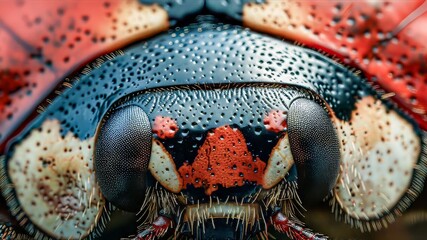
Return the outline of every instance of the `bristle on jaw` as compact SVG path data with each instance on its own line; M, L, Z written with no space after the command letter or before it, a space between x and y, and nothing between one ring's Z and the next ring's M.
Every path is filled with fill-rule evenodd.
M200 203L189 205L185 196L171 193L165 189L158 183L153 187L146 189L145 200L140 211L137 215L139 224L138 231L139 233L150 228L153 222L159 217L159 213L171 216L176 216L177 222L175 222L173 227L175 232L174 236L180 239L186 236L181 236L179 232L184 223L189 224L190 230L199 229L206 229L205 223L215 227L214 218L224 218L228 221L237 220L239 225L243 226L243 230L247 233L256 224L260 224L262 229L267 229L268 219L266 213L278 206L282 206L282 212L296 223L302 223L297 219L297 215L301 215L304 210L297 192L297 183L283 181L273 188L266 191L261 190L255 193L246 199L246 203L239 201L234 197L229 197L224 201L220 201L211 197L209 203ZM268 239L268 232L262 231L256 236L260 239ZM184 207L179 207L183 205L187 205Z
M155 186L147 188L145 195L145 200L137 214L138 218L137 222L139 223L138 232L140 232L144 230L151 225L159 215L160 211L165 214L173 216L177 215L179 210L178 201L178 195L170 192L165 189L157 182Z
M269 209L273 209L278 206L282 206L282 211L284 215L295 220L297 219L298 215L302 216L305 209L303 208L301 200L297 191L298 189L298 185L296 181L287 182L283 181L272 189L267 192L262 201L264 206L266 210Z

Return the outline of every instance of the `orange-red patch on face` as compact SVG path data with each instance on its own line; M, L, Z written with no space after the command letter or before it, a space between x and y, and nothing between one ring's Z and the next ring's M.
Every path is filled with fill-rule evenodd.
M287 129L287 115L286 111L278 110L271 110L268 114L264 119L264 124L267 130L270 131L277 133L284 131Z
M173 138L178 130L179 130L178 126L175 120L169 117L157 116L155 119L153 126L153 133L155 133L158 137L162 139Z
M215 129L209 132L204 143L200 148L197 156L195 160L192 164L185 163L179 170L179 172L184 181L184 190L188 184L197 188L204 187L206 195L211 195L220 185L226 188L244 185L245 181L254 182L262 185L263 174L266 164L258 158L254 158L248 149L244 136L239 130L226 125Z

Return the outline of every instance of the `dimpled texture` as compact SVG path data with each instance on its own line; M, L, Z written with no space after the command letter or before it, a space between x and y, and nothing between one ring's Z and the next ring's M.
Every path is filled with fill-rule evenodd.
M283 111L275 110L273 110L269 112L269 113L264 119L264 124L267 130L274 132L281 132L286 130L287 128L287 112Z
M326 197L335 184L339 169L340 155L340 146L336 130L327 112L318 104L311 100L300 98L292 101L288 115L288 132L291 151L298 168L298 179L302 193L303 200L306 202L319 202Z
M426 174L425 158L423 164L419 163L421 144L420 140L414 132L413 127L394 111L389 111L377 100L367 97L357 103L357 108L349 122L336 121L340 139L342 143L341 152L342 158L339 177L334 192L334 197L342 209L348 215L344 217L345 221L351 222L351 218L366 221L372 219L378 219L388 213L393 212L399 215L409 204L423 186L420 175ZM380 224L365 225L359 223L357 227L365 229L382 227Z
M427 47L426 43L427 33L425 26L427 22L427 2L422 0L408 1L373 1L369 0L353 1L305 1L293 0L287 1L269 0L262 4L255 4L249 3L244 6L243 25L259 31L277 35L287 39L297 41L305 45L322 51L335 57L350 66L361 70L366 77L384 94L392 93L386 96L390 97L409 112L421 125L423 129L427 129L427 68L425 63L427 56Z
M77 1L72 0L56 1L45 0L35 1L0 1L0 38L2 42L0 46L0 145L23 122L52 91L56 85L61 83L67 75L81 67L98 56L125 46L137 39L142 39L168 29L169 25L167 13L158 5L144 5L135 0ZM67 88L71 86L65 81L63 87Z
M265 189L269 189L273 187L285 178L288 173L290 169L294 164L294 160L291 151L289 142L289 138L286 132L281 138L273 149L271 153L269 158L268 163L264 172L263 181L263 186Z
M136 106L129 106L115 110L103 120L99 129L95 145L95 167L97 180L104 195L108 200L123 210L137 211L142 204L146 185L146 175L150 158L152 136L150 123L146 114L142 109Z
M173 156L179 167L186 161L193 161L197 155L200 146L204 144L206 136L210 130L227 125L237 127L244 132L246 140L251 142L248 146L250 151L259 156L264 160L268 160L269 152L263 152L273 147L281 134L270 132L264 127L263 118L272 109L286 110L291 100L296 97L305 96L295 89L279 88L272 86L243 86L235 88L223 89L207 88L203 90L191 89L170 89L159 92L148 92L133 97L121 104L138 104L148 115L152 124L160 117L173 119L178 127L179 131L175 133L174 139L163 139L158 136L153 136L164 142L167 149Z
M33 129L26 139L17 145L13 156L8 162L8 166L2 166L1 171L7 171L13 184L13 191L16 191L16 199L14 199L11 185L6 184L1 186L6 199L9 199L8 206L20 223L26 222L23 226L33 237L36 232L36 227L56 239L77 239L96 236L92 229L102 231L103 225L101 216L105 214L105 201L96 182L93 166L93 137L83 141L74 137L71 133L64 136L60 135L60 123L55 120L46 120L39 129ZM40 239L42 235L38 234L36 238Z
M176 170L175 162L173 158L160 141L153 140L152 145L152 149L151 156L149 164L149 168L150 172L155 179L165 188L170 191L174 193L179 193L181 190L183 185L183 181L177 169Z
M246 30L238 26L201 22L185 27L173 29L169 33L158 36L146 42L142 42L124 50L123 55L118 55L113 59L103 59L101 66L92 67L90 72L80 76L78 82L70 89L66 89L46 110L40 119L50 116L59 119L62 124L63 134L71 131L81 138L87 138L93 136L96 125L105 112L109 109L114 102L122 97L136 92L153 88L188 85L256 83L273 83L285 85L297 85L314 91L321 95L334 110L339 118L348 119L355 102L360 97L373 92L363 81L345 68L329 59L315 52L291 45L283 41Z
M235 88L252 83L268 84L280 90L282 86L291 85L317 93L327 102L336 115L338 120L349 121L358 101L369 94L376 99L380 96L359 77L341 65L320 54L259 33L255 33L238 26L207 22L205 18L205 22L197 22L186 27L180 27L146 41L139 42L113 57L110 55L98 61L72 82L72 89L63 90L57 98L46 109L11 145L18 143L33 129L38 128L48 118L57 119L61 125L61 136L71 132L77 137L83 140L93 137L98 124L111 106L124 97L131 99L139 93L151 90L161 92L171 88L180 88L184 93L190 86L204 91L211 83L213 88ZM207 94L191 99L200 110L179 116L183 119L176 119L180 132L176 136L185 134L185 128L207 131L207 125L203 125L211 114L221 122L226 122L232 115L223 119L219 114L203 111L204 107L217 104ZM185 154L193 157L186 159L177 151L179 144L166 144L165 146L173 157L183 157L177 163L177 167L181 166L185 160L194 160L198 148L203 142L203 136L194 137L196 143L187 148ZM251 103L245 97L246 92L225 106ZM404 115L393 106L384 101L379 101L386 109L395 111L397 115L406 120ZM233 118L229 124L242 122L251 125L250 118ZM278 94L272 94L269 102L263 102L269 106L277 102ZM255 146L274 145L274 141L266 142L253 141ZM263 120L270 109L262 116L253 119L263 127ZM173 105L175 99L164 96L166 103ZM419 192L419 187L412 187L407 191ZM422 183L423 177L419 173L415 179ZM259 151L255 154L269 154L271 151ZM259 129L254 129L254 133L260 133ZM276 110L287 110L278 108L271 108ZM416 126L411 122L407 122L411 126ZM239 192L227 192L235 195ZM150 121L154 121L153 117L149 116ZM203 113L199 121L199 113ZM165 110L158 108L160 113ZM10 155L14 154L11 147ZM153 101L152 106L158 105ZM182 126L185 121L187 127ZM416 127L411 130L418 131ZM259 157L264 160L269 158Z
M178 130L179 130L175 120L169 117L157 116L154 122L153 127L153 133L155 133L159 138L164 139L169 138L173 138Z
M204 187L206 195L210 195L217 190L220 185L226 188L234 186L242 186L247 182L252 182L263 186L262 177L266 164L258 157L254 157L252 153L248 151L246 140L239 129L225 125L208 132L205 142L200 147L197 156L191 165L185 163L179 170L180 173L184 180L184 187L188 184L196 187Z
M138 105L147 113L152 124L161 119L168 119L175 127L174 138L165 138L158 134L154 135L155 140L150 163L150 170L153 176L167 189L173 192L178 192L183 186L185 196L197 198L200 202L204 201L203 197L198 198L199 194L215 196L224 195L224 188L247 186L244 190L237 188L227 193L233 192L234 196L244 195L255 187L263 185L263 180L264 169L272 151L277 154L289 154L282 150L286 146L276 146L284 133L275 133L266 129L263 119L273 109L286 110L292 99L305 95L296 88L257 84L252 86L239 86L221 89L206 86L202 89L192 87L172 89L155 90L138 94L117 103L121 105ZM282 180L287 171L283 169L280 174L282 178L269 174L269 186L273 187L276 183ZM283 163L274 157L275 164ZM291 167L292 163L286 163L282 164ZM173 183L171 179L178 179Z

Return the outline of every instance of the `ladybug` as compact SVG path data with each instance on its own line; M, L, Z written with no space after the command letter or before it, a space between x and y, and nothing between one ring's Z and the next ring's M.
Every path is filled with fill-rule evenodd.
M0 186L2 198L1 237L8 239L96 239L107 233L118 213L124 212L133 218L132 232L121 236L137 239L267 239L272 234L293 239L325 239L329 237L305 226L304 215L314 206L327 202L338 220L365 232L385 228L407 209L422 191L427 171L427 123L425 90L427 69L425 62L427 50L419 29L425 21L427 5L424 1L399 2L275 1L155 0L46 2L10 1L1 3L0 31L4 44L0 52L0 140L3 147L0 159Z

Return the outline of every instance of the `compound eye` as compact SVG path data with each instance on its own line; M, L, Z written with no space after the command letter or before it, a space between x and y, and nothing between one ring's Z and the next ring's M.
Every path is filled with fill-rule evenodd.
M134 212L139 210L143 202L145 194L147 173L151 150L152 142L152 133L150 123L147 114L140 108L136 106L127 106L115 110L103 119L98 129L95 144L95 174L102 192L106 199L121 209Z
M288 132L291 151L295 162L297 166L299 188L301 192L303 203L308 204L318 202L325 198L335 185L339 170L340 152L338 136L334 126L328 114L323 107L311 100L300 98L292 101L288 114Z

